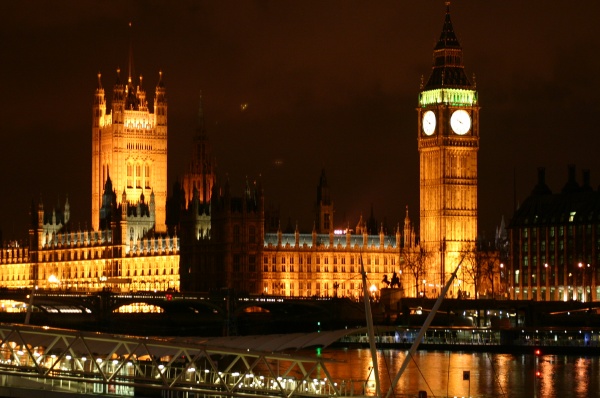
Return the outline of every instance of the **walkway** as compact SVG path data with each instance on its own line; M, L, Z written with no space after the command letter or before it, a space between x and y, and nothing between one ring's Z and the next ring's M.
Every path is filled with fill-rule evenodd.
M258 351L211 347L202 344L126 336L116 336L24 325L0 324L0 395L7 391L16 389L26 391L31 389L105 396L131 396L138 395L168 398L185 398L213 396L282 397L363 396L366 381L334 380L326 367L332 361L325 359L293 356L280 353L266 353Z

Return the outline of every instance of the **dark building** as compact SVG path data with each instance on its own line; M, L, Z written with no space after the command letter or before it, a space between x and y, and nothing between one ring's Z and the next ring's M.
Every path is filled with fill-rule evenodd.
M510 241L508 282L510 297L515 299L595 301L600 295L596 282L598 278L598 265L600 257L600 191L591 188L589 171L583 171L582 185L577 182L575 167L570 165L568 173L568 180L560 192L554 194L545 183L545 168L538 169L538 180L530 195L516 211L508 227Z

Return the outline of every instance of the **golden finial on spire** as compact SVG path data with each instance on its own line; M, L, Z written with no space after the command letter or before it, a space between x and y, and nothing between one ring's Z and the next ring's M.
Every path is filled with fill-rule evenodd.
M133 38L132 23L131 20L128 24L129 28L129 50L128 71L128 77L130 82L131 82L131 78L134 73L133 56Z

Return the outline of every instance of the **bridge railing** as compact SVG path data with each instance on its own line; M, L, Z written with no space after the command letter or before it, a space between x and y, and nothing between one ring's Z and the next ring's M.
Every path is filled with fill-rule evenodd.
M258 396L262 397L327 396L365 396L366 382L358 380L340 380L333 378L327 367L331 360L309 357L299 357L278 353L266 353L249 350L226 349L190 343L171 342L165 339L153 339L128 336L116 336L31 326L0 324L0 375L12 383L21 384L20 388L34 388L49 387L87 394L100 393L121 396L133 396L136 389L151 389L165 391L183 391L222 396Z

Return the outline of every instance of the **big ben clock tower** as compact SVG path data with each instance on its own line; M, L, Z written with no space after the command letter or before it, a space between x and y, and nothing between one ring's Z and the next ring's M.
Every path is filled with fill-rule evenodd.
M424 280L427 296L438 294L465 253L474 249L477 236L477 154L479 146L479 112L478 95L474 84L467 77L464 69L462 49L454 32L450 16L450 2L446 1L446 15L440 38L433 52L433 67L427 82L421 86L417 111L418 117L418 146L420 161L420 244L428 254L428 266ZM462 291L474 293L469 286L461 285Z

